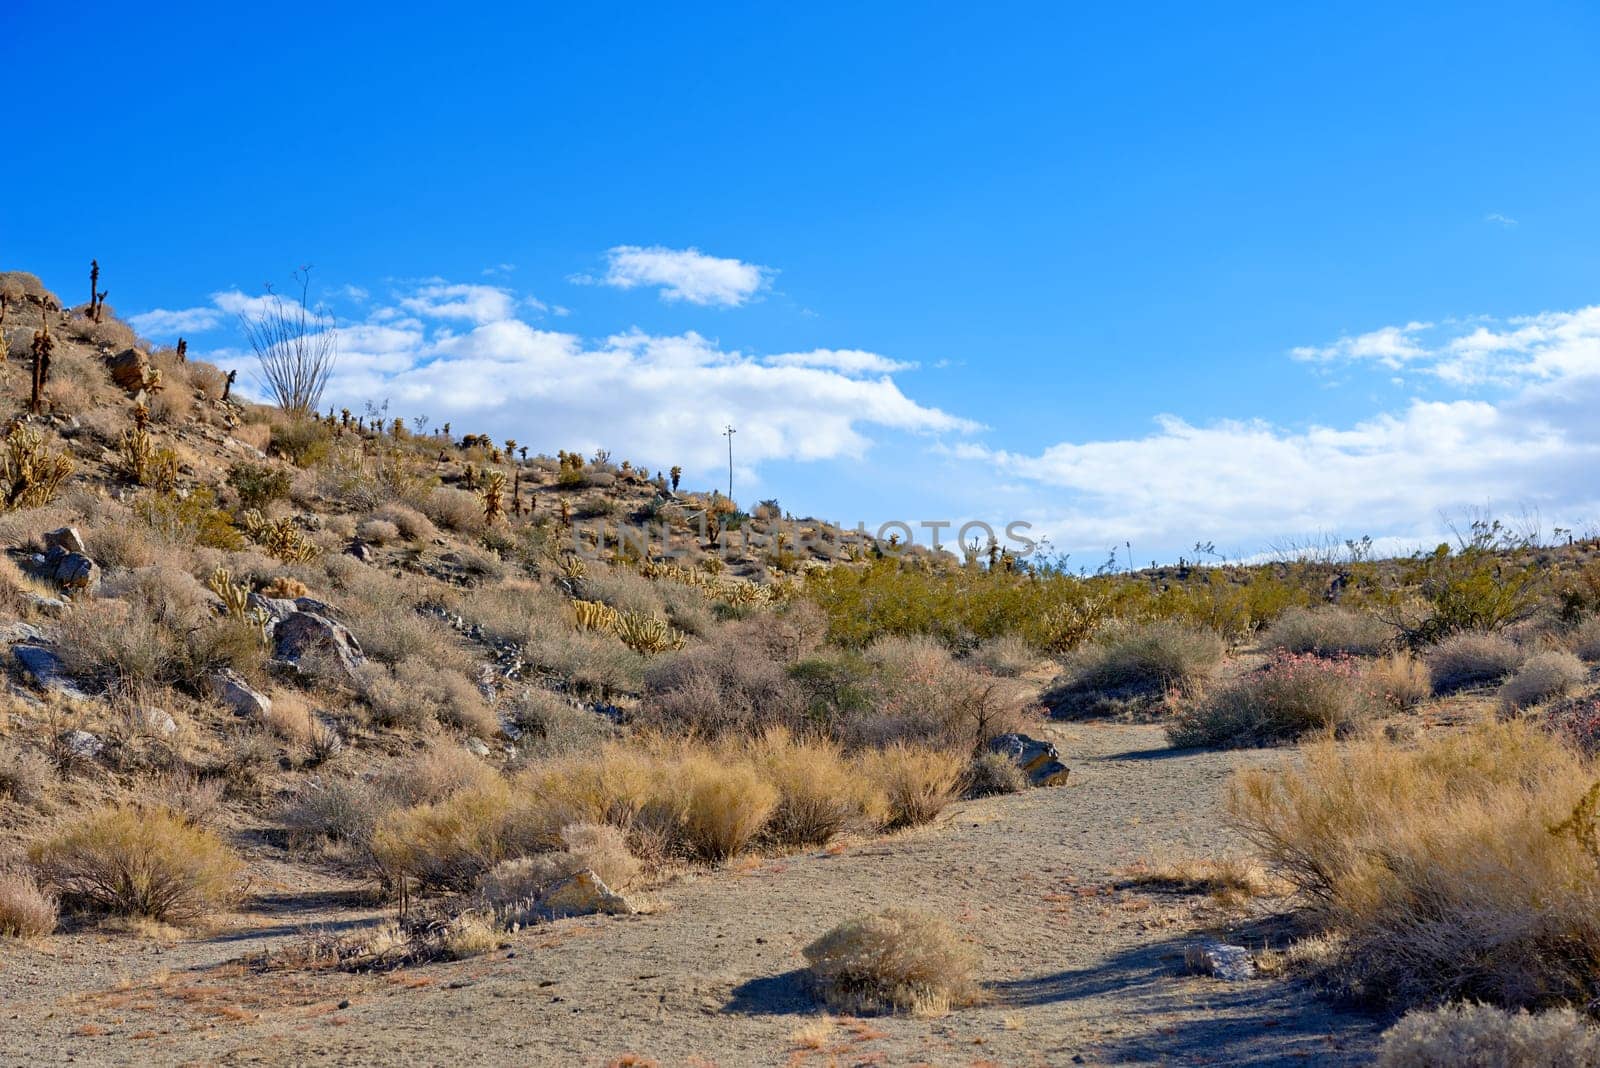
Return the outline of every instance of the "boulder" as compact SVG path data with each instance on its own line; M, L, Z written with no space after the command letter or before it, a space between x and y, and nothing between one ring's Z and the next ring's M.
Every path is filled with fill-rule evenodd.
M465 748L475 756L482 758L488 757L490 753L489 746L482 740L476 737L469 737L464 742Z
M43 569L45 576L65 590L81 590L92 591L99 586L100 578L100 569L94 561L80 552L70 552L56 545L45 555Z
M60 598L49 597L25 591L22 596L23 602L42 614L53 618L62 616L69 610L68 602Z
M60 657L52 650L36 645L14 645L12 649L13 658L19 665L28 681L41 690L81 699L85 694L70 680Z
M178 726L172 715L161 708L142 708L136 713L138 722L147 732L166 735L171 735L177 732Z
M348 628L325 615L313 611L297 610L278 622L274 631L274 657L299 669L301 660L309 654L322 654L335 664L348 681L356 681L358 668L365 659L359 644Z
M42 536L46 549L59 548L68 553L85 553L86 549L80 533L76 528L68 526L47 532Z
M990 751L1006 755L1024 771L1032 786L1056 786L1065 784L1070 773L1066 765L1061 762L1058 751L1052 743L1018 733L1007 733L991 739L987 745Z
M40 643L43 639L43 634L39 629L27 623L21 622L13 622L0 625L0 641L7 644L26 643Z
M259 608L266 612L274 624L280 623L299 610L294 601L289 599L268 597L258 593L253 592L248 595L247 604L249 608Z
M259 719L270 713L271 707L270 698L251 687L244 679L231 669L223 669L209 675L206 681L208 689L213 697L230 707L236 714Z
M1255 976L1256 970L1248 950L1243 946L1230 945L1215 941L1207 941L1188 946L1185 950L1185 967L1192 974L1206 975L1226 981L1243 981Z
M538 910L544 917L552 919L601 913L611 915L630 915L637 911L624 896L611 890L593 870L584 868L552 885L540 895Z
M151 368L147 354L137 348L130 348L113 356L107 357L107 366L113 379L119 387L131 394L153 387L159 379L158 373Z

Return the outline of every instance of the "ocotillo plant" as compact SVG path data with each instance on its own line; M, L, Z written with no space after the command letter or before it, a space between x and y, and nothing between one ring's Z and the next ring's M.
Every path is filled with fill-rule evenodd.
M237 370L230 370L226 377L224 391L221 399L225 401L229 400L231 394L231 390L237 378Z

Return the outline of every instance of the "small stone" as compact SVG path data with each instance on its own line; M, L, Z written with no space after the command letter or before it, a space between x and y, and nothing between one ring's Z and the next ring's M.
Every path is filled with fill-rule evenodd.
M80 698L86 696L67 676L62 660L55 652L37 645L16 645L11 648L13 656L27 677L39 689L60 694L64 696Z
M52 617L58 617L66 613L69 608L68 602L62 599L31 593L23 593L23 602L43 614Z
M176 733L178 726L174 718L165 710L158 708L145 708L138 713L139 721L145 730L155 733L170 735Z
M99 566L91 559L80 552L69 552L57 547L45 556L50 578L65 590L93 590L100 584Z
M42 632L37 628L24 622L13 622L5 624L0 624L0 640L8 644L14 644L20 642L37 643L43 640Z
M1070 772L1066 765L1060 760L1058 751L1052 743L1019 733L1007 733L991 739L988 744L989 751L1008 756L1028 777L1031 785L1040 787L1064 785L1068 779Z
M487 744L482 740L476 737L468 737L464 744L466 749L475 756L482 758L488 757L490 750Z

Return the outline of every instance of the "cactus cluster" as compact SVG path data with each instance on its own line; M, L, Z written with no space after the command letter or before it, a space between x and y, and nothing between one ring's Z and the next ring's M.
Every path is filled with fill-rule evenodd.
M599 601L574 600L572 604L577 625L582 630L610 633L636 652L651 655L681 649L685 643L685 636L673 628L664 620L648 612L634 611L621 612Z
M270 636L271 616L264 608L250 606L248 586L233 583L231 574L226 568L218 566L207 579L206 586L222 600L225 612L229 617L250 625L263 645L267 644Z
M491 524L506 516L504 493L506 480L503 471L489 471L484 477L481 495L485 522Z
M241 524L252 539L262 546L269 555L288 563L305 563L315 558L318 552L316 545L303 533L290 517L284 517L274 521L267 520L258 509L250 509L241 518Z
M37 430L15 423L6 434L0 454L0 502L6 510L37 507L48 503L56 496L61 486L74 470L74 464L70 456L47 449L42 434Z
M117 452L121 472L137 485L151 487L163 492L170 492L176 488L180 465L179 456L169 447L156 447L147 428L148 411L141 405L135 408L135 426L123 433L119 441Z

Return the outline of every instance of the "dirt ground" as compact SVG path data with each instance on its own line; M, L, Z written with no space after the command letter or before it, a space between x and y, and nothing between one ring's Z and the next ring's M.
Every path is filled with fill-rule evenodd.
M249 970L237 958L302 937L307 925L350 927L380 918L355 887L336 883L278 891L267 879L249 911L207 938L166 942L122 934L75 934L0 953L0 1062L19 1065L129 1063L316 1064L765 1065L1363 1064L1370 1060L1383 1020L1336 1009L1299 984L1270 977L1235 983L1184 974L1182 949L1208 930L1260 946L1271 917L1226 911L1205 897L1118 888L1119 875L1137 861L1238 852L1242 846L1218 819L1222 785L1234 768L1292 760L1294 751L1167 751L1159 727L1079 723L1051 728L1074 773L1068 786L957 804L932 826L832 853L812 853L685 877L654 893L661 909L649 915L569 920L525 930L490 955L374 976ZM839 921L860 912L909 903L950 917L981 950L988 1003L933 1019L823 1017L802 983L800 947Z

